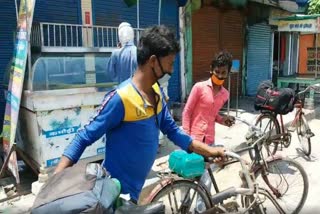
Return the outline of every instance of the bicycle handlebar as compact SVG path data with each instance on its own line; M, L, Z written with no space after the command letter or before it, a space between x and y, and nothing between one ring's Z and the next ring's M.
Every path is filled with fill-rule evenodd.
M254 138L252 137L257 137L253 143L252 143L250 147L247 147L243 149L239 150L240 151L244 151L248 150L253 149L255 145L262 143L266 138L266 134L262 132L261 128L258 127L252 124L247 121L240 118L236 117L236 121L237 120L241 122L242 122L248 126L249 126L249 131L246 135L246 139L248 140Z
M249 128L253 131L255 131L259 133L259 134L262 133L261 129L260 128L256 126L251 123L249 123L249 122L238 117L235 117L235 119L247 125L248 127L249 125Z
M296 96L298 96L307 92L308 90L313 89L319 92L320 90L320 84L318 83L317 84L311 85L310 85L305 89L302 91L297 93Z
M233 152L229 151L225 151L225 156L228 156L236 159L240 161L241 159L240 155L237 154Z

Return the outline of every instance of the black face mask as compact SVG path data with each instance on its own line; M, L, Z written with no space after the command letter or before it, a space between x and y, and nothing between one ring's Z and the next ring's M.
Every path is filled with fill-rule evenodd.
M164 74L168 74L171 73L164 70L162 65L158 57L157 56L157 60L159 64L162 74L159 79L160 79L166 75Z
M156 73L154 68L152 68L153 73L157 80L157 81L161 79L162 78L167 74L170 76L171 76L170 72L167 71L163 69L163 67L158 57L157 56L157 60L160 67L161 73L162 73L160 77L158 77Z

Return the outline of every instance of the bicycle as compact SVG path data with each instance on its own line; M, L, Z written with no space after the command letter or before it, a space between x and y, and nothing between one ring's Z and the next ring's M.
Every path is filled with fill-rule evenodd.
M232 187L224 191L220 192L211 167L206 167L215 190L216 194L212 196L209 190L200 182L200 178L186 179L170 174L166 177L162 177L162 181L149 196L148 202L163 201L167 208L170 208L171 213L198 213L196 203L197 201L201 200L204 206L204 210L208 210L212 211L214 209L216 213L223 213L230 212L224 206L223 201L237 195L241 195L243 208L253 213L265 213L265 208L261 209L262 204L261 195L270 201L274 206L278 212L283 213L289 213L287 212L297 213L301 210L305 202L308 192L308 181L306 173L298 163L290 159L284 158L277 156L272 157L264 161L260 154L262 146L266 138L266 134L264 134L254 126L250 126L252 133L248 138L259 137L252 145L237 151L237 153L250 150L255 150L257 155L254 160L247 169L244 160L237 154L230 152L225 153L232 159L224 163L222 169L229 165L240 162L242 169L240 175L242 182L242 186L248 188L245 190ZM278 165L290 165L293 167L285 167L282 169L290 169L290 172L298 172L301 176L303 183L302 195L299 201L294 203L294 208L290 209L287 207L283 208L279 203L285 196L289 189L287 185L284 189L280 189L280 184L290 185L286 178L282 172L275 172L279 169ZM269 179L270 175L277 175L281 183L273 177ZM181 190L188 193L182 198ZM239 209L233 206L231 212ZM260 188L261 183L265 184L265 188ZM254 205L250 202L254 201L260 202ZM244 121L248 126L250 123ZM258 182L261 177L262 181ZM295 198L299 198L296 194ZM164 199L167 195L168 199ZM255 183L254 179L258 180ZM254 184L252 188L252 183Z
M269 110L261 110L261 113L258 118L255 125L259 127L269 134L269 136L264 146L267 153L267 155L273 155L277 152L279 143L283 147L287 148L290 146L292 137L290 133L296 130L301 147L303 152L306 156L310 156L311 152L311 139L314 135L309 126L303 110L304 104L305 94L308 90L313 89L317 89L315 85L310 85L304 90L296 94L295 97L296 100L294 106L296 113L294 119L291 123L289 127L285 131L285 126L283 122L283 117L280 113L280 124L277 118L278 115L276 113ZM250 157L253 158L254 154L250 152Z

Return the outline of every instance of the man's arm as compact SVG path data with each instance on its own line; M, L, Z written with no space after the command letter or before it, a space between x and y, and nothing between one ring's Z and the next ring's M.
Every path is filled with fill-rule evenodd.
M167 109L165 110L164 108L165 114L163 119L161 122L161 131L168 136L169 139L177 145L183 149L189 152L194 152L198 154L202 155L206 157L221 157L221 159L224 155L224 148L218 147L211 147L207 145L206 144L196 140L194 140L181 129L177 126L171 115L169 114Z
M73 165L73 162L68 158L64 156L62 156L60 160L60 161L55 169L54 174L55 174L63 170L64 169Z
M224 149L223 148L215 147L211 147L201 142L194 140L181 129L177 126L171 115L168 110L167 106L165 105L163 110L163 114L161 120L160 128L161 130L170 140L183 149L189 152L193 152L197 153L206 157L222 157L224 153Z
M191 119L194 109L195 105L196 105L199 98L199 90L197 85L195 85L192 89L189 96L186 104L183 111L182 116L182 126L185 132L187 132L189 135L191 131Z
M232 116L231 116L223 115L225 116L217 115L216 119L216 123L217 122L222 125L230 127L235 123L235 118Z
M65 168L71 166L78 161L84 151L86 147L90 145L100 138L105 134L108 134L110 130L120 124L123 118L124 114L124 108L120 98L114 90L108 94L106 96L96 116L81 130L77 133L75 137L65 150L61 159L54 173L61 171Z
M223 157L224 155L224 150L226 150L222 147L213 147L209 146L204 143L199 141L193 140L189 147L189 150L198 154L202 155L206 157Z
M225 126L229 126L230 127L233 123L231 122L234 122L234 117L222 116L219 114L218 113L215 119L215 123L216 122L220 124ZM224 103L223 105L225 105L226 104L228 100L230 95L229 96L229 92L226 89L222 88L222 90L224 90L223 94L224 94L222 98ZM221 110L220 108L219 111Z

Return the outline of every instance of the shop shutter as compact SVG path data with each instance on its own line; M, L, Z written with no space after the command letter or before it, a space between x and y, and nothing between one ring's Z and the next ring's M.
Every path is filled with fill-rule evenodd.
M248 42L247 65L246 91L247 95L252 96L256 95L257 88L260 82L264 80L271 80L271 56L272 46L271 48L272 42L272 34L271 27L264 23L259 23L249 27Z

